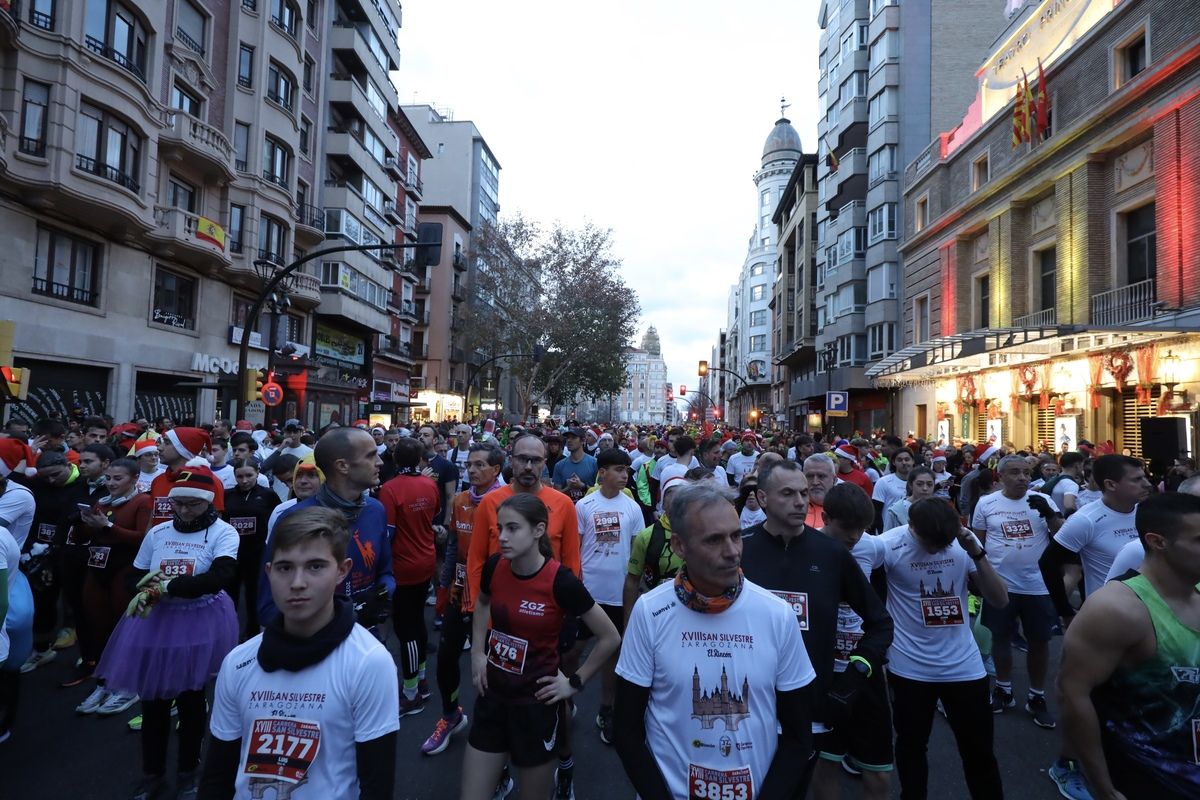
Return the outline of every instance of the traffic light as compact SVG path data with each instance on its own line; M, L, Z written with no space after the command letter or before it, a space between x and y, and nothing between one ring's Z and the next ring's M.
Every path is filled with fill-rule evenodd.
M679 393L681 397L686 395L686 385L681 384L679 387Z
M705 360L700 360L698 364L698 375L702 377L706 376L708 372L708 362Z
M243 395L244 402L258 402L263 400L262 392L263 386L269 379L270 377L269 371L265 368L260 369L247 369L244 376Z
M2 366L0 370L0 375L3 379L3 396L0 400L25 401L27 397L31 371L27 368L20 368L9 366Z

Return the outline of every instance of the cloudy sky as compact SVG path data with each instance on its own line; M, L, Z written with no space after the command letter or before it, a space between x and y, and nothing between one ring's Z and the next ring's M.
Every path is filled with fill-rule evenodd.
M452 109L455 119L475 121L501 165L501 211L576 226L587 220L613 230L616 254L623 260L625 281L638 293L642 309L641 330L656 325L673 384L696 384L696 361L707 358L726 319L727 292L743 260L757 211L752 176L759 165L763 143L779 115L781 95L792 105L788 111L807 151L815 150L818 0L744 0L736 4L706 0L612 0L603 4L540 0L403 0L402 63L396 76L401 103L427 103Z

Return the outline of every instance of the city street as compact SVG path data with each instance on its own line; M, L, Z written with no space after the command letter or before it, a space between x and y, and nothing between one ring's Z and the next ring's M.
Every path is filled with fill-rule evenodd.
M0 747L0 758L6 777L6 797L74 798L78 800L120 800L127 797L139 774L139 735L128 731L125 723L136 711L113 717L77 717L72 708L89 693L91 685L72 689L56 688L77 653L74 648L61 654L54 662L24 678L20 716L12 739ZM418 747L435 724L438 706L436 692L423 713L402 719L397 755L397 800L438 800L458 797L459 771L466 736L460 735L441 756L421 757ZM996 748L1007 796L1030 800L1051 800L1059 796L1044 773L1058 749L1058 734L1038 728L1017 708L996 719ZM601 743L593 721L598 703L598 687L590 687L581 699L576 724L576 796L579 800L630 799L634 796L614 750ZM943 719L937 716L930 748L931 778L930 800L961 800L967 796L953 740ZM846 777L844 798L856 797L853 779ZM1026 686L1024 673L1019 670L1013 683L1019 692ZM464 706L470 712L473 693L468 682ZM1055 662L1061 640L1055 640Z

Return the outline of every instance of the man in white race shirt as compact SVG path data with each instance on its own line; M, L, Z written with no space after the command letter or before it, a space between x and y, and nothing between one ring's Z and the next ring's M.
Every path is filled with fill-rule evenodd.
M758 800L791 799L800 788L811 756L812 701L806 688L816 679L791 607L742 576L740 526L736 511L713 481L703 481L674 489L668 513L673 525L671 546L686 562L672 582L664 583L639 598L630 617L617 668L618 682L615 718L616 748L632 784L643 800L675 798L754 798Z
M915 465L915 461L911 451L903 447L892 455L890 461L891 471L879 478L876 482L871 496L877 508L877 519L882 520L885 512L894 503L905 498L907 494L907 483L910 472Z
M1131 570L1138 571L1145 556L1144 546L1139 538L1131 541L1122 548L1114 559L1106 577L1106 581L1118 579ZM1178 493L1190 494L1200 496L1200 475L1194 475L1182 481L1177 488Z
M584 585L595 601L608 616L619 633L624 627L622 597L632 541L643 528L643 514L638 503L622 491L627 484L631 459L623 449L615 447L600 451L598 458L598 490L588 494L576 504ZM602 742L612 744L612 719L616 685L616 654L601 666L601 703L596 720ZM595 634L581 619L575 657L582 653L583 643Z
M1082 476L1085 459L1084 455L1076 451L1071 451L1062 455L1060 459L1061 472L1057 479L1047 481L1051 486L1049 493L1051 497L1063 512L1065 517L1070 517L1079 507L1078 497L1085 483ZM1045 484L1042 489L1045 494Z
M752 432L748 431L741 435L740 450L729 457L726 466L726 471L734 486L739 486L743 477L755 467L759 453L755 449L757 438Z
M887 573L887 609L894 622L894 638L889 654L889 683L891 690L896 764L903 797L926 798L928 785L927 748L937 702L941 702L957 744L971 800L1002 800L1001 776L994 753L994 721L989 703L987 674L968 621L967 580L973 577L987 604L1003 609L1009 599L1004 580L998 575L976 537L962 527L954 508L940 498L927 498L912 504L908 525L890 530L879 536L883 546L882 564Z
M265 796L308 798L354 797L381 800L393 797L395 777L395 739L399 724L399 697L395 666L388 652L366 628L356 624L351 600L335 592L352 567L346 553L350 535L341 512L311 506L282 518L274 532L267 566L272 596L280 615L258 635L233 650L225 659L218 675L210 724L211 736L199 798L247 798Z
M981 620L993 635L993 656L996 667L996 684L993 694L993 712L998 714L1015 706L1012 688L1012 633L1019 618L1029 647L1026 659L1030 683L1025 709L1039 727L1054 728L1056 724L1048 709L1044 695L1049 659L1049 645L1055 620L1055 610L1037 564L1051 537L1063 523L1059 510L1047 496L1028 490L1032 472L1025 458L1013 455L1002 458L997 467L1002 489L980 498L970 525L988 550L988 560L1008 586L1009 603L1003 608L984 606Z

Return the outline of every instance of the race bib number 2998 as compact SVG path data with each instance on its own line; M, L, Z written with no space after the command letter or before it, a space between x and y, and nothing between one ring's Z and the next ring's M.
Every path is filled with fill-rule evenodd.
M720 770L689 764L688 800L753 800L753 784L749 767L743 767L731 770Z

